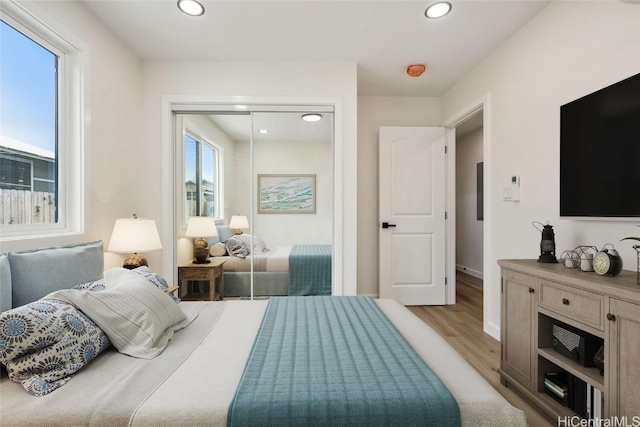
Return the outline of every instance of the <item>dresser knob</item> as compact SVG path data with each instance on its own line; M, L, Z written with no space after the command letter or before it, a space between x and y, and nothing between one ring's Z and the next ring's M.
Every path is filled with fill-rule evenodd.
M534 288L530 287L529 289L529 293L534 293Z
M563 297L562 302L565 305L569 305L570 303L570 301L568 299L564 298Z
M616 316L610 313L606 313L608 314L606 316L609 321L614 321L616 320Z

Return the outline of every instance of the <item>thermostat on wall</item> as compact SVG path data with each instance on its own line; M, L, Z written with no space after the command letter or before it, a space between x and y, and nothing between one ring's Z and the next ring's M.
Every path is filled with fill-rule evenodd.
M511 177L511 201L519 201L520 199L520 178L518 175L514 175L512 176Z
M503 201L520 201L520 177L517 175L511 175L511 182L509 186L503 188Z

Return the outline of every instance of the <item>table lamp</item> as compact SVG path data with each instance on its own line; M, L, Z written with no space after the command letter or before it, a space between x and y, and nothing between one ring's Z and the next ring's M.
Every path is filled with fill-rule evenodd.
M153 251L163 249L154 219L138 218L135 213L132 218L120 218L116 220L107 251L119 253L134 253L124 260L123 268L134 269L141 266L149 266L145 257L138 253Z
M243 234L242 229L246 229L249 228L248 220L247 220L246 216L240 215L236 215L238 216L232 216L231 220L230 221L229 226L231 229L235 229L235 233L236 235Z
M194 242L194 259L193 263L198 264L203 264L210 263L208 257L209 253L208 248L208 243L205 237L213 237L218 235L214 218L210 217L190 217L185 236L188 237L198 237Z

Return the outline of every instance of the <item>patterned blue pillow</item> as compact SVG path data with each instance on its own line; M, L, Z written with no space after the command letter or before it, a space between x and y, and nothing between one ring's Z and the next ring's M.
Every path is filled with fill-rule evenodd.
M6 366L9 378L15 382L21 383L28 392L35 396L43 396L57 389L68 382L75 373L111 345L110 341L101 329L85 315L72 305L62 301L42 299L0 314L0 362Z
M242 241L243 240L235 235L224 242L228 253L243 259L248 256L250 252L248 246Z
M106 289L105 280L104 278L95 281L77 285L72 287L71 289L82 290L97 291L101 291Z

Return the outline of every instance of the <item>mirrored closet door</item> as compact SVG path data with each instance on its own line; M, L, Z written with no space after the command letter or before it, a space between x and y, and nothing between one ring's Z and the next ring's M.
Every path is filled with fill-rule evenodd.
M329 111L310 111L306 108L287 107L284 111L217 111L176 114L176 197L177 263L180 274L219 269L221 278L216 278L216 292L210 293L207 279L182 283L181 295L190 298L194 292L202 299L218 294L220 286L224 282L223 297L244 299L263 298L275 295L322 295L332 293L332 248L334 224L334 196L333 113ZM195 252L200 251L188 226L191 218L205 216L216 223L215 236L206 236L209 266L193 266L191 262Z

